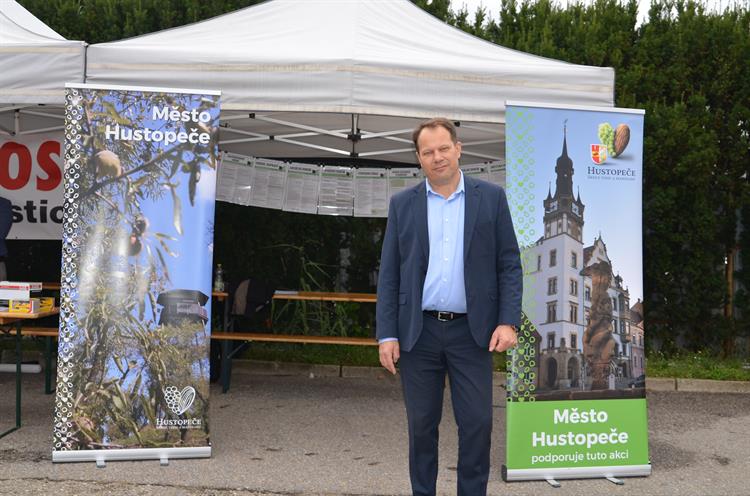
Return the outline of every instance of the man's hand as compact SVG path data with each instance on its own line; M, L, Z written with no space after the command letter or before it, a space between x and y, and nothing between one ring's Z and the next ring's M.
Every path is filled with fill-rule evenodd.
M492 335L489 346L489 352L502 352L511 348L517 344L517 337L516 332L511 325L498 325ZM381 364L382 362L382 350L381 352Z
M400 356L399 341L385 341L379 345L379 357L381 365L386 369L393 374L396 374L395 364L399 361Z

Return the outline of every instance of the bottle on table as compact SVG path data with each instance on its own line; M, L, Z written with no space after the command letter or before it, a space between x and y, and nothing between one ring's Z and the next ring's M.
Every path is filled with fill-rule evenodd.
M221 264L217 264L214 278L213 287L213 291L218 292L223 292L225 287L224 276L224 272Z

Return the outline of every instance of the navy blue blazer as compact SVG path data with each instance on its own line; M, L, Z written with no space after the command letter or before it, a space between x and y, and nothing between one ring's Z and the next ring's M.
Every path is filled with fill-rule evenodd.
M519 250L504 190L499 186L464 175L465 197L464 246L464 272L468 322L472 334L478 346L487 348L494 329L501 324L520 326L523 277ZM397 338L401 349L408 352L412 349L421 334L423 322L422 295L429 257L429 243L427 217L426 185L422 182L391 197L387 226L383 242L377 290L376 323L376 335L378 339Z

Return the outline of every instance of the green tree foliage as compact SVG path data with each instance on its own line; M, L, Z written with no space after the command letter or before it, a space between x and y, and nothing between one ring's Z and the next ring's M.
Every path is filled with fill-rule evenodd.
M259 3L262 0L21 0L21 4L36 16L66 38L95 43L114 41L199 21Z
M616 72L616 106L645 108L644 185L644 253L645 257L646 321L651 344L658 342L668 351L679 347L720 349L731 355L736 337L741 331L730 312L721 313L730 291L725 271L725 260L734 254L737 236L737 214L748 199L747 171L750 166L749 128L750 77L750 16L747 10L737 9L709 14L700 3L662 0L652 3L648 20L637 28L637 3L600 0L591 5L574 4L564 7L546 0L536 2L503 0L499 21L486 24L486 38L503 46L574 63L613 67Z
M664 350L710 348L732 354L736 336L746 333L750 316L750 297L743 291L734 300L743 318L724 307L731 293L725 261L733 257L739 245L744 268L736 277L750 289L749 237L738 230L740 214L746 226L750 224L748 173L750 160L750 13L746 7L731 7L718 14L693 1L655 0L646 21L638 25L637 0L595 0L592 4L562 3L549 0L501 0L499 19L488 19L484 9L472 14L449 0L411 0L415 4L445 23L506 47L578 64L613 67L616 72L616 106L645 109L644 196L645 312L650 344L659 342ZM340 248L349 249L348 290L373 291L371 273L377 266L382 221L323 218L219 204L217 209L216 256L233 273L256 273L289 288L299 284L303 258L329 270L324 286L334 288L338 282ZM133 36L204 19L256 3L251 0L20 0L25 7L64 36L93 43ZM296 249L271 247L290 244Z

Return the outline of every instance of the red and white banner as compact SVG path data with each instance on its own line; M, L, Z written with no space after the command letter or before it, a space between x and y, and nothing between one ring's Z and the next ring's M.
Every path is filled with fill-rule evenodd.
M63 214L62 159L61 134L42 134L16 137L0 137L0 195L10 200L13 206L13 226L9 234L8 239L61 239Z

